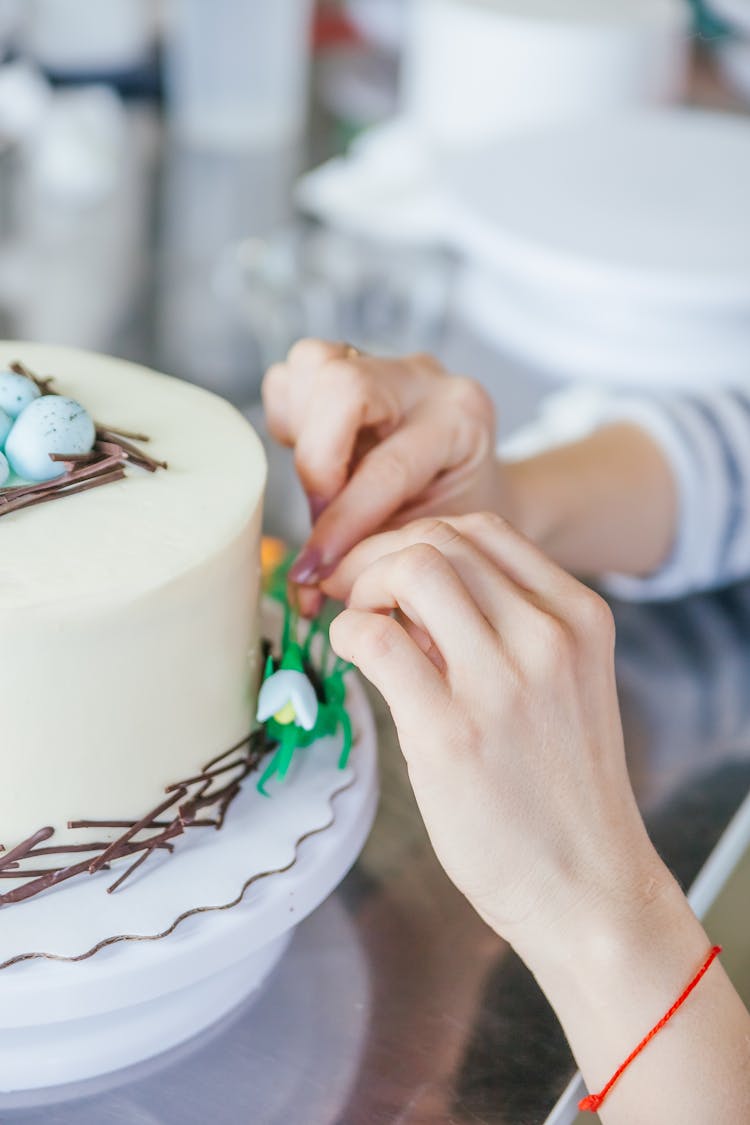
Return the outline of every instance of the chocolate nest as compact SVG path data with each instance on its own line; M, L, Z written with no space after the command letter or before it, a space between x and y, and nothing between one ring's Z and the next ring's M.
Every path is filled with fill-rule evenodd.
M44 827L9 851L0 849L0 880L18 880L20 884L0 897L0 907L23 901L75 877L109 869L111 862L129 856L136 857L129 867L107 888L108 893L114 892L152 855L159 850L173 852L173 839L183 835L188 828L221 828L229 808L239 793L244 779L255 770L263 757L272 747L265 730L261 728L206 764L196 776L166 786L166 799L138 821L77 820L68 823L70 829L108 830L122 829L122 833L110 842L97 841L78 844L41 846L54 836L54 828ZM51 866L26 866L42 858L46 861L76 853L87 855L82 861Z
M34 484L13 485L0 489L0 517L25 508L70 496L124 479L127 464L135 465L149 472L167 468L166 462L153 459L134 443L147 443L150 439L146 435L128 432L97 423L95 444L92 452L81 454L50 454L51 460L62 464L65 471L55 479ZM51 378L39 378L22 363L17 361L9 365L11 370L33 381L43 396L56 393L50 390Z

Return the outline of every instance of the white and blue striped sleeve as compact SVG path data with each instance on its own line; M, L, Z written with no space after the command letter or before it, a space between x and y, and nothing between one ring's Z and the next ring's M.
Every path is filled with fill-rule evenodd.
M721 390L698 393L620 394L589 386L570 389L548 400L535 424L514 437L501 451L512 459L576 439L606 425L629 420L644 429L661 448L672 469L677 487L679 508L677 536L667 560L657 572L642 578L613 574L603 576L602 583L611 594L630 600L666 600L725 585L750 575L750 390Z
M677 487L679 511L677 535L668 559L656 573L640 579L617 574L605 576L606 588L616 595L633 600L668 599L721 586L750 575L750 393L739 389L712 392L613 397L601 412L599 425L628 420L642 427L661 448L671 467Z

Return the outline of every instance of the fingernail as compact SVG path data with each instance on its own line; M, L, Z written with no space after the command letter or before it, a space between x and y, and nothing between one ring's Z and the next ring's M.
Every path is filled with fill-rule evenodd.
M318 589L311 587L298 587L297 592L297 607L303 618L310 619L319 615L322 609L324 599L322 594Z
M315 523L328 505L328 501L323 497L313 494L308 494L308 500L311 523Z
M322 582L331 576L336 570L339 564L339 560L337 558L327 563L321 563L318 569L317 576L317 581Z
M292 582L303 585L314 585L320 578L320 570L322 559L320 551L314 547L305 547L301 552L289 571L288 576Z

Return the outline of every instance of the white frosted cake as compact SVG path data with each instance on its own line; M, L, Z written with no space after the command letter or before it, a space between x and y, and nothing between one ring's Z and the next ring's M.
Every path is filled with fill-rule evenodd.
M78 401L102 429L148 436L147 454L168 465L154 472L126 462L124 476L96 488L0 514L0 778L0 861L29 836L47 829L31 857L35 860L42 843L70 849L85 840L109 841L161 804L168 786L192 777L248 735L253 722L259 647L258 616L261 519L266 467L262 446L249 424L225 401L205 391L135 365L75 350L13 342L0 344L0 370L19 360L40 376L53 376L52 391ZM95 831L68 827L77 820L105 825Z

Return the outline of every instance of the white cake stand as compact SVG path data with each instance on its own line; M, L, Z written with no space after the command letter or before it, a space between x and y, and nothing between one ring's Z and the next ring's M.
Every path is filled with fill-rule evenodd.
M193 830L172 855L142 870L112 896L105 893L113 874L103 872L1 911L0 921L0 1027L0 1092L31 1090L89 1079L137 1063L178 1045L215 1022L255 992L284 951L295 926L328 896L353 864L370 831L377 803L376 742L373 718L361 686L350 677L347 704L357 736L349 768L338 771L339 739L327 739L300 753L285 783L268 785L273 798L263 798L248 778L221 831Z
M200 1035L147 1061L82 1082L37 1090L0 1094L0 1122L22 1121L27 1125L124 1125L172 1122L251 1121L268 1125L340 1121L359 1071L370 1019L372 1000L368 958L354 919L339 896L332 895L298 927L281 962L258 992Z

